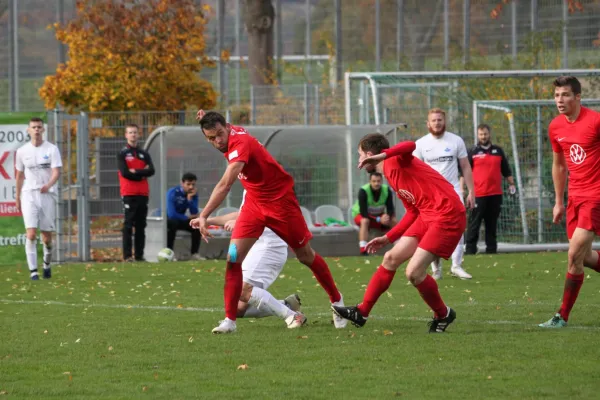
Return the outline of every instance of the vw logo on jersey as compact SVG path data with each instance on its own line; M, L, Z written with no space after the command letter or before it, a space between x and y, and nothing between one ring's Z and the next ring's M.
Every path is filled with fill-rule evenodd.
M447 149L446 147L444 151L446 152L450 152L451 150L451 149L447 147Z
M573 163L578 164L579 164L583 163L586 157L586 153L583 148L579 145L577 144L572 144L570 148L570 157Z
M400 197L408 201L409 203L413 204L417 203L416 202L414 195L408 191L403 189L401 189L397 192Z

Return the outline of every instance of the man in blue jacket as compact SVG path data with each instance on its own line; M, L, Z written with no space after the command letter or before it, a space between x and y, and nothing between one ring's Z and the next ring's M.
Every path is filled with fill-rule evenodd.
M191 228L189 223L190 219L197 217L199 213L198 204L198 198L196 186L197 178L195 174L187 172L182 177L181 184L168 190L167 195L167 247L174 251L174 243L176 236L178 230L184 230L191 233L191 259L196 260L204 260L198 253L199 251L201 235L199 230ZM189 210L189 214L185 213Z

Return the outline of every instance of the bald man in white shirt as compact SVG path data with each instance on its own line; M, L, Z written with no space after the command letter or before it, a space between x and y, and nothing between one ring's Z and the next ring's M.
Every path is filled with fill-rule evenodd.
M416 148L413 155L423 161L441 174L449 183L453 185L460 199L464 201L462 189L460 184L458 168L460 164L464 179L469 191L466 201L466 207L473 208L475 204L475 197L472 173L465 144L462 138L446 130L445 112L437 107L428 111L427 127L430 133L416 141ZM451 257L452 261L451 274L461 279L470 279L473 277L462 268L462 261L464 253L464 235ZM440 260L432 263L433 277L437 280L442 279L442 265Z

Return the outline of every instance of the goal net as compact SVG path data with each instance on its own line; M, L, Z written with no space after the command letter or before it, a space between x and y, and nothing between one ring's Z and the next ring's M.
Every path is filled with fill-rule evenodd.
M582 81L584 105L600 112L600 70L574 70L568 71L553 70L549 71L508 71L404 73L346 73L346 121L347 125L366 124L392 124L401 121L409 125L405 131L407 139L415 140L428 132L425 124L429 108L440 107L447 112L447 129L463 137L469 149L476 141L476 126L482 122L490 125L492 132L492 141L503 148L509 159L518 190L517 195L509 196L506 184L501 215L498 224L498 238L501 250L514 251L523 251L567 249L567 241L564 221L556 226L552 222L552 209L554 201L554 191L551 174L552 152L547 134L548 123L558 114L553 101L553 79L560 75L575 75Z

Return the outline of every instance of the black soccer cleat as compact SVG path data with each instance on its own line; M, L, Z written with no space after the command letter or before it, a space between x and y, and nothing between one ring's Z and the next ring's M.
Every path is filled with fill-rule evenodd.
M444 333L447 328L456 318L456 312L452 308L448 308L449 310L448 315L444 318L438 319L434 318L428 323L429 329L429 333Z
M340 306L336 306L332 305L331 307L334 313L340 317L345 319L349 321L354 325L359 328L365 325L368 318L364 317L356 306L348 307Z
M50 279L52 275L51 272L51 268L50 266L46 267L46 265L44 265L43 272L43 278L46 279Z

